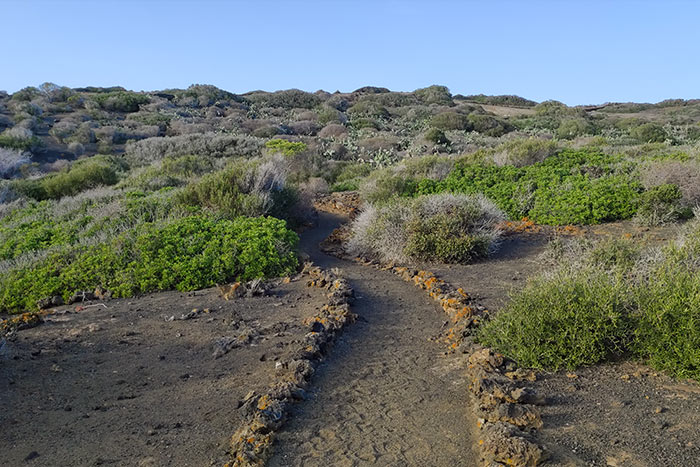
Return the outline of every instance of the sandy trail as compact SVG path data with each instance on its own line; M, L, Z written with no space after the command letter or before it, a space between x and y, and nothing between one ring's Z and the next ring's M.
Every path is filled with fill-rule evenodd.
M429 340L438 335L445 321L441 310L420 291L391 274L327 256L318 250L318 245L343 219L321 212L318 227L302 236L302 247L321 267L341 267L354 287L357 298L352 310L359 315L359 320L344 333L313 377L309 399L293 407L289 420L278 436L270 466L304 465L428 465L435 466L476 465L478 457L474 448L474 421L471 412L462 367L464 358L443 355L443 345Z

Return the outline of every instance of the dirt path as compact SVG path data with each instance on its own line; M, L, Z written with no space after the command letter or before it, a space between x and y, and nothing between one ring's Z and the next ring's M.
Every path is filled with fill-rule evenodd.
M293 408L288 422L278 436L270 466L304 465L431 465L435 466L476 465L474 429L463 372L458 358L443 355L443 346L429 339L438 335L444 322L442 312L418 290L393 275L327 256L319 252L317 246L342 219L322 212L317 229L304 234L302 246L321 267L341 267L352 284L357 297L352 309L361 318L337 341L330 356L319 368L314 376L310 398Z

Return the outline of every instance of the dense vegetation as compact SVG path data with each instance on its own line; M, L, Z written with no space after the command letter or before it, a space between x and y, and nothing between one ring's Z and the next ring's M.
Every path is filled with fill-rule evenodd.
M123 232L109 240L95 245L53 249L43 258L24 267L15 267L0 277L0 306L3 310L20 311L35 307L37 301L45 297L60 296L66 301L74 292L102 287L116 297L127 297L139 293L168 289L191 290L207 287L233 279L242 280L264 277L273 277L293 273L297 265L295 250L298 236L286 228L284 221L272 218L239 218L217 220L201 216L184 217L164 225L145 223Z
M543 275L533 278L522 292L515 294L506 308L481 328L480 337L483 342L500 350L524 365L538 368L557 369L561 367L574 368L624 356L631 356L649 361L652 366L680 377L700 379L700 323L698 312L700 305L700 269L697 259L700 248L700 223L694 220L682 238L663 247L644 248L632 240L616 239L589 244L574 243L567 245L555 242L553 249L558 248L554 269Z
M153 92L134 92L121 88L69 88L48 83L9 94L0 92L0 313L37 309L37 300L101 288L119 297L166 289L190 290L236 279L242 280L291 274L295 269L297 236L291 229L312 222L311 199L327 190L359 190L367 205L352 227L351 251L391 261L467 262L488 255L498 244L503 220L526 217L540 224L591 224L626 219L649 226L691 219L700 200L700 101L669 100L656 104L611 104L594 107L569 107L557 101L534 102L518 96L453 95L442 85L402 93L369 86L350 92L259 91L238 95L205 84ZM627 355L643 359L676 375L700 378L698 313L700 228L693 220L683 240L652 251L630 242L616 241L584 246L555 244L549 273L535 279L484 327L479 338L525 365L544 368L577 367Z

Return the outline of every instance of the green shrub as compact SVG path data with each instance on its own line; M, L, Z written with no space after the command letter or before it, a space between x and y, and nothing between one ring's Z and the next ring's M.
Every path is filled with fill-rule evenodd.
M579 118L574 119L568 119L562 121L557 129L557 136L562 139L572 139L579 136L593 132L592 126L585 119Z
M473 130L488 136L499 137L513 130L512 126L503 120L493 116L472 113L468 117L471 126Z
M432 117L430 121L430 126L444 131L453 130L461 130L470 131L473 129L473 125L468 115L450 111L446 112L440 113Z
M341 124L344 122L344 118L343 113L331 107L323 106L318 112L318 122L322 125L326 125L330 123L337 123Z
M662 126L658 124L649 122L635 127L630 130L630 135L641 143L660 143L665 141L667 137L666 132Z
M623 356L643 359L655 368L669 372L673 376L700 379L700 268L696 259L700 253L700 224L696 220L681 239L662 248L646 249L635 239L611 239L595 242L555 242L552 250L557 263L549 267L547 272L530 280L524 289L514 295L508 305L479 329L479 339L483 344L494 347L525 366L548 369L573 368Z
M437 128L430 128L425 134L425 139L430 142L434 144L441 145L446 145L450 143L449 139L448 139L443 131Z
M146 224L118 236L108 243L74 250L66 249L51 253L44 259L29 266L12 270L0 276L0 310L14 312L35 309L37 300L59 294L66 300L76 291L91 290L98 286L104 287L117 297L126 297L141 293L175 288L183 291L208 287L231 280L246 280L292 274L298 265L295 250L298 240L297 235L286 228L285 222L274 218L237 218L233 220L217 220L196 216L181 219L166 225Z
M338 173L334 175L333 185L331 187L331 191L351 191L358 190L360 185L361 180L368 176L373 168L369 164L353 163L344 166Z
M370 128L375 130L379 130L381 126L377 120L370 118L356 118L358 119L353 119L350 123L353 128L360 130L366 128Z
M289 89L272 93L266 92L254 92L243 95L246 100L258 106L275 108L280 107L286 109L302 108L309 109L313 108L321 103L320 98L314 94L295 89Z
M501 95L489 96L482 94L477 95L471 95L460 97L466 101L473 102L481 104L518 107L533 107L537 105L537 102L513 95Z
M34 136L23 138L10 135L6 133L2 133L0 136L0 147L24 151L30 151L42 146L43 142L38 137Z
M347 110L348 116L353 120L362 118L377 119L386 119L390 117L390 113L385 107L374 101L370 100L360 100Z
M452 105L452 96L448 88L444 86L433 85L428 87L415 90L413 93L420 102L426 105L434 104L441 105Z
M266 142L265 147L275 152L281 153L286 156L292 156L300 153L306 151L308 147L305 143L301 142L295 142L289 141L282 139L273 139Z
M621 354L626 350L630 326L628 311L625 302L625 288L619 279L592 268L559 270L554 276L535 278L528 283L524 290L514 296L509 304L493 318L479 328L479 340L485 345L492 347L510 357L523 366L542 369L574 368L603 361L612 356Z
M214 167L211 159L205 156L186 155L177 157L169 156L162 160L162 170L167 174L173 176L179 176L190 177L203 174L212 171Z
M189 184L176 198L176 202L185 206L203 208L229 218L240 216L276 215L280 217L287 217L289 209L296 203L296 196L293 190L285 187L283 174L276 172L274 167L269 171L262 171L258 162L240 162L231 164L224 169L204 176L200 179Z
M110 92L102 93L91 96L92 100L98 104L102 109L110 111L129 112L138 112L140 105L150 102L150 99L147 95L128 91L116 91L114 92Z
M71 196L86 190L100 186L116 184L119 178L118 171L126 168L118 159L108 156L95 156L75 162L69 169L55 174L50 174L38 179L14 181L12 186L17 191L25 196L39 200L52 199L57 199L67 196Z
M653 367L666 371L677 377L693 378L700 381L700 306L700 273L696 265L699 252L696 232L690 239L686 238L685 244L673 244L666 249L664 260L650 271L648 280L634 288L634 299L638 309L637 324L634 333L634 350L641 357L647 359Z

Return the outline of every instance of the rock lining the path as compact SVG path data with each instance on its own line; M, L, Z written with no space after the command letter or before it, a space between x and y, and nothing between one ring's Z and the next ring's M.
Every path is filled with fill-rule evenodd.
M269 456L274 435L284 422L288 405L294 401L303 399L315 366L322 358L329 345L345 326L353 322L356 317L350 310L350 304L353 299L353 290L338 270L324 270L307 262L300 274L310 276L306 286L319 288L327 290L326 303L316 314L304 322L309 330L290 360L276 362L277 380L266 393L260 395L250 394L245 399L241 408L247 415L246 421L233 435L231 441L231 461L226 465L231 467L262 466Z
M457 288L437 277L432 272L358 257L353 259L346 254L343 245L349 233L348 226L344 225L334 230L330 236L322 242L321 247L324 252L345 259L353 260L363 265L394 273L403 279L426 291L429 297L437 301L448 316L451 326L447 331L444 339L449 352L461 352L469 355L468 376L470 380L469 390L473 394L480 435L478 446L483 464L490 467L501 466L537 466L548 458L548 452L536 442L529 432L541 428L543 424L538 406L546 404L546 398L538 394L524 383L536 380L536 373L515 366L515 362L492 350L475 344L470 337L481 322L488 318L488 310L478 304L461 288ZM356 214L355 209L343 214ZM339 211L338 207L334 205L332 212Z

